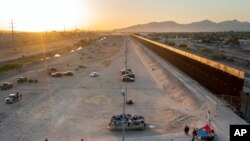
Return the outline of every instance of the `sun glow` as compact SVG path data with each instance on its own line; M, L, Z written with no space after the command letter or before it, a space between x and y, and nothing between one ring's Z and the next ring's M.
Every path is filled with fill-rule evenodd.
M87 26L89 15L90 14L87 9L87 7L83 0L25 0L0 0L0 14L1 20L6 25L2 28L8 28L10 20L13 19L14 23L15 30L30 31L36 31L55 30L63 30L64 28L68 29L81 28Z

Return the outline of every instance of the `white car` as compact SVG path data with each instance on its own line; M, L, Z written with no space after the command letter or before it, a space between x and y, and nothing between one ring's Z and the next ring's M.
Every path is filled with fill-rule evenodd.
M55 72L50 74L52 75L50 76L55 77L62 77L63 75L63 73L61 72Z
M95 72L91 72L90 75L90 77L98 77L99 75L99 73Z
M10 95L6 98L5 99L5 103L8 104L12 104L17 101L18 101L20 97L19 93L14 93L16 94L8 94Z

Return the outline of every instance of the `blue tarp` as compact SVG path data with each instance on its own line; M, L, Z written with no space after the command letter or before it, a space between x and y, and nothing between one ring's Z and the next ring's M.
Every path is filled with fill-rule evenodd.
M202 130L198 130L197 133L198 136L202 138L205 138L209 136L207 131Z

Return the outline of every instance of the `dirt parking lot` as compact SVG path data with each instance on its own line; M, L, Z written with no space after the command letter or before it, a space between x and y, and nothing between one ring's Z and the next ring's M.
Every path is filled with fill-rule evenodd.
M6 91L0 91L1 102L0 105L0 141L42 141L47 138L51 141L79 141L83 138L86 141L92 141L101 140L106 141L117 140L121 140L122 131L111 132L107 128L110 118L114 115L122 113L123 98L119 91L126 85L121 80L120 75L120 71L124 66L125 36L116 36L110 36L78 51L66 54L60 57L50 59L41 63L29 65L12 73L11 77L0 81L2 82L9 81L14 83L14 88ZM128 98L133 100L135 104L126 106L126 112L132 114L138 114L144 116L148 125L154 125L155 128L148 128L143 131L129 131L125 133L128 140L139 140L144 141L149 140L170 140L172 139L181 141L186 140L191 140L191 136L185 136L183 132L183 128L187 123L191 128L203 126L206 121L206 108L202 101L177 78L169 72L163 72L162 68L148 57L143 50L140 49L140 44L130 38L128 38L128 65L136 75L136 81L128 84ZM52 77L47 75L46 67L54 67L61 71L73 71L75 76ZM18 91L23 95L22 101L9 105L4 104L4 99L10 93L14 93ZM39 80L39 83L27 83L19 84L15 83L16 78L23 76ZM99 72L99 77L88 77L93 70ZM231 113L235 119L232 123L245 123L239 118ZM151 67L155 68L154 72Z

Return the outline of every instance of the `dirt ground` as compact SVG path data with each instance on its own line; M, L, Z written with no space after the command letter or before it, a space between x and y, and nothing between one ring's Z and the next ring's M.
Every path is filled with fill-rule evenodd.
M78 51L69 53L57 58L53 58L37 64L28 65L19 70L10 72L9 77L0 81L3 82L7 81L14 82L14 88L6 91L0 91L1 102L0 103L0 141L42 141L47 138L51 141L78 141L82 138L86 141L102 140L104 141L121 140L122 132L118 131L114 132L107 129L110 118L114 115L122 113L123 98L119 91L126 86L120 79L120 71L124 66L125 36L110 36ZM148 128L143 131L130 131L126 132L126 140L157 141L173 140L178 141L191 140L191 136L184 135L183 130L184 126L188 125L192 128L201 127L206 123L207 105L221 115L212 117L218 131L218 140L227 141L229 124L247 124L231 111L224 106L206 90L198 84L168 64L166 64L159 58L155 57L155 55L130 37L127 44L128 46L128 65L136 75L136 81L128 84L128 98L133 100L135 104L126 106L126 113L135 114L139 114L145 117ZM66 76L59 78L54 78L47 75L46 67L54 67L61 71L66 71L70 70L74 72L74 77ZM18 91L23 95L22 101L9 105L4 104L4 99L10 93L14 93ZM16 79L21 76L39 80L38 84L32 83L16 84ZM99 72L100 76L93 78L89 77L89 73L93 71ZM213 102L208 102L208 95L211 100ZM78 68L83 65L86 68ZM149 128L149 126L155 126L155 128Z
M0 54L1 58L0 59L0 63L6 61L23 57L24 56L28 56L51 52L57 50L70 48L81 39L86 39L95 38L98 36L94 34L92 35L85 35L73 37L57 38L59 39L50 40L48 41L43 39L42 37L38 38L39 37L34 38L30 38L29 35L24 35L21 37L20 38L22 39L17 38L16 40L12 41L5 42L1 40L0 41ZM27 36L28 39L24 40L23 38L25 38Z

